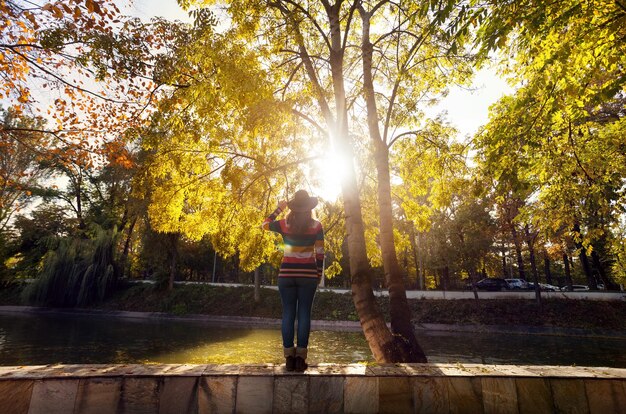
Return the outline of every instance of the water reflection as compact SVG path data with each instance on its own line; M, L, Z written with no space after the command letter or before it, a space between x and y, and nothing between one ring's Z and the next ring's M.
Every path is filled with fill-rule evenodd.
M238 363L279 363L283 362L279 329L243 328L211 325L199 322L162 320L139 321L99 316L41 315L0 315L0 365L33 365L57 363ZM626 367L626 339L567 337L527 335L470 333L419 332L419 340L431 362L445 362L596 366ZM310 334L310 363L330 362L341 363L372 361L371 353L361 332L314 331Z

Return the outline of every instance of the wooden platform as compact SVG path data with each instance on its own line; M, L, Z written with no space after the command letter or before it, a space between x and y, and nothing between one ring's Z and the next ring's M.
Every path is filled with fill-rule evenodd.
M393 413L626 413L626 369L577 367L458 364L403 364L379 366L325 364L311 367L303 374L285 372L283 366L266 365L71 365L0 367L0 413L48 414L67 413L302 413L310 412Z

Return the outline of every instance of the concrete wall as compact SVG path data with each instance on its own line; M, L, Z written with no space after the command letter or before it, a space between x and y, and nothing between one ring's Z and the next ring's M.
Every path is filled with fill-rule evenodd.
M88 365L0 367L0 413L48 414L61 413L273 413L339 412L358 413L576 413L626 413L626 369L570 367L486 365L468 364L402 364L386 366L342 365L326 364L312 367L304 374L285 372L282 366L266 365Z

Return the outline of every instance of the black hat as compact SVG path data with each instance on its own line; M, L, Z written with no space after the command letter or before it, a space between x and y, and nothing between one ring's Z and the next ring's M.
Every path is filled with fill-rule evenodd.
M317 197L310 197L306 190L298 190L294 195L293 199L288 202L288 206L291 211L300 212L308 211L313 209L317 205L318 201Z

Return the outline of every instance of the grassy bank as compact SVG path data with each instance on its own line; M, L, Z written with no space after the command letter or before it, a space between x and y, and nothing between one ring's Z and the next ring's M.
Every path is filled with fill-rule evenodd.
M417 323L540 326L626 330L626 301L609 302L576 300L544 300L542 308L538 308L533 300L408 300L413 314L413 320ZM281 312L280 299L277 290L261 289L261 301L257 304L254 300L254 293L252 287L220 287L197 285L180 285L170 292L155 289L153 285L135 284L122 287L110 299L92 308L150 312L165 312L178 315L193 314L204 314L280 318ZM313 310L313 318L323 320L358 320L351 295L326 292L317 292ZM21 285L11 285L0 289L0 305L28 305L21 298ZM387 315L388 298L378 298L382 311Z

